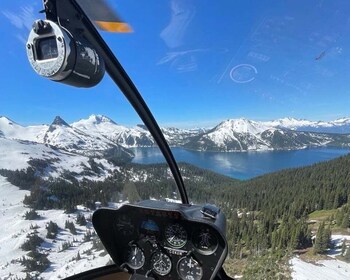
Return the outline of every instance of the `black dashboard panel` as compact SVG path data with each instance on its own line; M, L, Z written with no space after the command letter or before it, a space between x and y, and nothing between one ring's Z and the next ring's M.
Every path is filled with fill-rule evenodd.
M188 280L213 279L220 268L227 255L227 243L225 237L226 224L224 213L219 213L214 219L203 215L201 206L180 204L157 201L143 201L136 205L126 204L118 209L110 209L102 208L95 211L93 218L93 224L102 242L114 261L117 265L128 270L131 274L162 279L183 279Z

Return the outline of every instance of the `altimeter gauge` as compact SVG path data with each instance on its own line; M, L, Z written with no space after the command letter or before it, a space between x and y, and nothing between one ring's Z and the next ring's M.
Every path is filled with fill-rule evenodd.
M157 252L153 254L151 260L152 270L157 274L163 276L169 274L172 268L172 263L170 257L166 254L162 252Z

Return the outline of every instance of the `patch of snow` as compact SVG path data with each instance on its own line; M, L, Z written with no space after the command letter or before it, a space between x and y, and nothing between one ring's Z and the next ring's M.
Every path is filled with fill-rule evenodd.
M289 262L292 266L292 278L296 280L350 280L350 264L342 261L336 260L323 260L316 263L316 264L304 262L299 257L295 257Z

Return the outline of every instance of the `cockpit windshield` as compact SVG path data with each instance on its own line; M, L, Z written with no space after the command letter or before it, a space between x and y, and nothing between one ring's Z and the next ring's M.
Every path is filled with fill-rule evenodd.
M315 276L324 273L325 278L350 279L350 239L350 203L348 155L350 151L350 101L348 76L350 72L350 4L344 0L277 1L231 0L146 0L97 0L109 5L107 10L96 8L94 0L77 0L129 76L153 114L177 162L191 205L214 204L226 214L228 254L225 267L229 275L246 279L258 279L260 275L268 275L266 279L322 279ZM0 106L0 224L0 279L61 279L96 267L114 264L92 226L92 212L103 207L118 209L123 205L136 204L146 200L180 204L183 200L179 185L149 128L107 74L99 76L96 86L86 89L67 86L70 77L89 80L84 71L99 72L104 66L99 55L84 39L77 41L67 28L70 19L60 18L43 37L34 38L31 46L28 36L32 29L41 27L34 20L45 19L42 0L20 0L4 3L0 12L2 30L1 51L3 65L0 69L1 83ZM181 275L184 255L194 249L200 255L214 255L224 251L224 238L218 234L204 244L198 236L216 230L201 227L175 241L171 231L182 233L179 224L169 226L162 220L169 212L147 212L127 207L116 216L118 237L127 239L139 234L164 241L173 251L153 254L149 262L163 258L163 264L149 272L135 250L131 268L161 280L178 274L179 279L207 279L198 268L197 277ZM59 61L67 53L82 61L81 68L75 71L61 70L76 63ZM319 262L326 268L323 273L311 275L310 262ZM321 232L329 237L321 250L318 238ZM56 26L63 26L60 37L53 36ZM194 258L193 266L207 263ZM182 225L190 232L190 223ZM106 20L94 19L101 14ZM136 229L132 217L139 223ZM336 265L326 261L331 257ZM279 263L273 269L270 263Z

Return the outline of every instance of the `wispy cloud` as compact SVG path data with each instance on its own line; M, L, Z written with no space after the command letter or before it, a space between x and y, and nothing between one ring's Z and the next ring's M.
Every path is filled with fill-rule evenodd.
M34 8L30 6L21 6L17 12L5 10L1 12L4 17L8 19L11 24L19 30L21 30L13 35L21 42L24 43L26 42L26 38L28 35L28 31L32 29L32 25L36 17L34 13Z
M9 11L8 10L2 11L2 13L10 22L14 26L19 29L30 30L35 19L34 8L30 6L23 6L22 8L21 6L19 12L15 12Z

